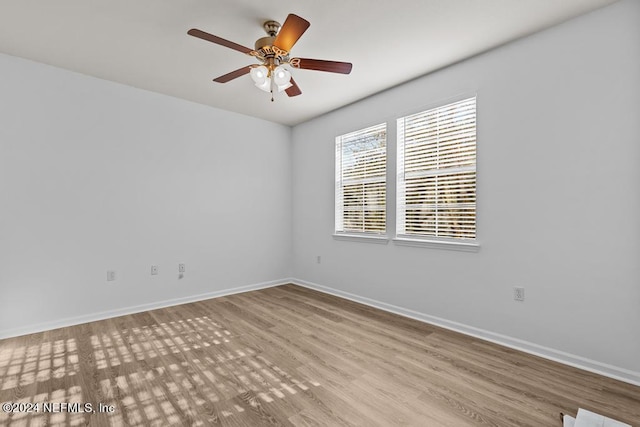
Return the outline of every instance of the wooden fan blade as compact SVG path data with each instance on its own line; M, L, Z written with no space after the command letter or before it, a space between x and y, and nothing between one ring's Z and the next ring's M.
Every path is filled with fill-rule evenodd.
M241 68L216 78L216 79L212 80L219 83L225 83L239 77L249 73L252 67L253 66L248 66Z
M244 46L235 43L230 41L208 33L197 29L190 29L188 32L189 35L223 46L239 51L246 54L250 54L253 50Z
M352 63L333 61L303 58L292 58L290 61L290 65L295 68L321 71L345 74L349 74L352 69Z
M310 27L310 23L304 19L294 14L289 14L286 19L283 25L280 29L273 43L273 45L283 50L290 51L291 49L304 32Z
M286 94L290 97L298 96L302 93L296 82L291 77L290 82L293 85L285 90Z

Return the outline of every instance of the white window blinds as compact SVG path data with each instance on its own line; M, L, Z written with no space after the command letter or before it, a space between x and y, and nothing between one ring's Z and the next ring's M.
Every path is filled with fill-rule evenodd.
M336 182L335 193L336 205L335 219L336 233L362 233L383 234L386 230L386 123L378 125L340 136L336 138Z
M398 119L397 233L399 237L451 240L474 240L476 236L476 98L474 97Z

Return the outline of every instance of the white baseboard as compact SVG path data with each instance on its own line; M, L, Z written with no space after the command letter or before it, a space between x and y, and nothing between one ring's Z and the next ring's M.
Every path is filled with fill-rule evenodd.
M292 279L288 279L270 281L200 294L184 297L150 303L85 315L45 322L12 329L0 330L0 339L9 338L34 333L91 322L131 314L172 306L240 293L267 288L289 283L292 283Z
M598 374L635 385L640 386L640 373L592 360L579 356L504 335L466 325L382 302L303 280L293 278L290 282L294 284L350 300L389 312L471 336L557 362Z

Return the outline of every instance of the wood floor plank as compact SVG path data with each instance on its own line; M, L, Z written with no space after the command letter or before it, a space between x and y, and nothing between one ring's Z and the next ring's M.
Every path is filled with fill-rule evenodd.
M113 405L113 413L74 412L0 413L0 425L9 427L46 425L147 426L185 425L254 426L383 426L398 425L446 427L507 426L537 427L560 426L559 411L575 414L579 406L640 427L640 388L564 365L293 284L134 314L0 341L0 402L55 403L71 402Z

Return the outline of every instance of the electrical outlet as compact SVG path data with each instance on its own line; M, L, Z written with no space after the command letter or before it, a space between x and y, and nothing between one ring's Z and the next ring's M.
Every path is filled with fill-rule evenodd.
M178 269L179 273L185 273L186 269L185 265L184 263L180 263L178 266Z
M316 259L317 264L320 264L321 262L321 257L319 254Z
M112 270L108 270L107 273L107 281L115 281L116 279L116 272Z
M151 268L151 275L158 275L158 266L156 265L152 265Z
M524 301L525 297L525 291L524 287L515 287L513 288L514 294L514 300L519 301Z

